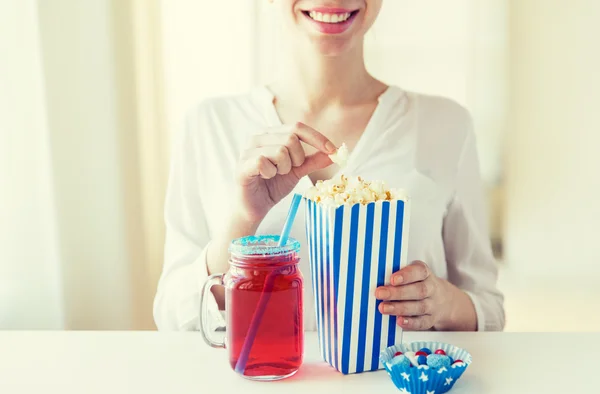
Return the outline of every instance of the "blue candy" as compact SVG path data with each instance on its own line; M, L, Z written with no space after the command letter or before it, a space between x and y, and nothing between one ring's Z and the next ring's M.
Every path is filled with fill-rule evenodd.
M419 365L427 365L427 356L421 355L419 355L417 360Z
M426 353L428 355L429 355L433 352L428 348L422 348L418 351Z
M409 359L403 355L400 355L395 357L388 363L390 367L398 365L402 367L409 367L411 363Z
M448 356L450 360L450 361L451 366L454 362L454 359L452 357Z
M432 368L436 369L444 367L450 367L451 364L449 356L436 354L432 354L428 356L427 357L427 365Z

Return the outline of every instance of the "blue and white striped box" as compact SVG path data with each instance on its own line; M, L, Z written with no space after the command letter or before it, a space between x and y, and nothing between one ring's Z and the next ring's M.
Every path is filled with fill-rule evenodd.
M407 264L407 249L409 210L409 200L384 201L335 207L325 206L306 199L306 226L320 349L324 360L344 374L383 369L379 359L380 352L400 340L401 329L396 323L396 317L381 314L378 309L379 302L374 295L376 287L389 283L392 274Z

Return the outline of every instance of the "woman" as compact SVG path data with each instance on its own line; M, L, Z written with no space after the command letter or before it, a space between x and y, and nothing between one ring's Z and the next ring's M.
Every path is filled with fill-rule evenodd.
M390 185L407 189L412 199L408 259L414 262L393 275L391 285L376 289L381 313L396 315L398 324L408 330L502 330L504 325L503 297L496 287L497 270L489 245L475 140L469 113L450 100L407 92L379 81L366 71L363 55L364 36L380 12L382 0L270 0L280 11L288 36L283 77L268 87L260 87L246 95L208 100L190 112L184 133L174 155L166 201L165 216L167 232L164 268L155 301L154 314L158 329L189 330L198 329L198 304L201 285L209 274L228 271L227 250L231 239L255 233L280 233L293 191L302 193L317 181L332 178L339 170L327 156L345 142L351 153L343 174L373 180L384 180ZM305 282L305 329L316 330L310 280ZM305 241L303 219L299 216L292 231L292 237ZM309 272L306 247L301 252L301 270ZM222 307L223 293L215 293L216 300Z

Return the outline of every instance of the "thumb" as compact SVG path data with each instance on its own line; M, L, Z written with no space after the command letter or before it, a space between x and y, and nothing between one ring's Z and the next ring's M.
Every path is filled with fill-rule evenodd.
M328 155L322 152L318 152L312 155L307 156L303 164L295 169L294 170L299 179L311 173L327 167L332 164L332 162Z

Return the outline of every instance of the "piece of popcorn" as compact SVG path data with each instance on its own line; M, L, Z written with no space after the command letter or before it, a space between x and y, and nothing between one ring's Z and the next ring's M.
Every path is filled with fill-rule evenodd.
M336 204L341 205L345 204L348 200L351 197L346 193L338 193L340 194L336 194L334 198Z
M386 189L386 185L385 182L381 181L373 181L369 183L369 189L375 193L378 194L384 193Z
M372 191L368 189L366 189L362 191L363 198L368 202L373 202L377 200L377 194Z
M306 191L304 195L307 198L313 200L319 196L319 190L315 187L313 186Z
M362 179L359 177L355 177L348 179L346 187L347 190L357 190L362 188Z
M345 166L348 160L349 152L347 147L345 143L343 143L342 146L337 149L333 154L329 155L329 156L333 163L337 164L341 167Z
M406 200L408 197L406 191L401 189L391 189L390 191L391 199L396 200Z
M334 206L332 207L338 206L338 204L333 197L329 196L327 197L326 197L320 201L321 204L327 206Z
M327 189L327 192L331 195L337 194L343 192L345 188L343 185L340 185L333 183L329 185Z

